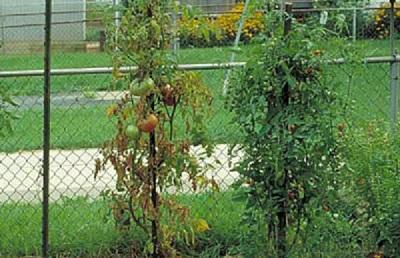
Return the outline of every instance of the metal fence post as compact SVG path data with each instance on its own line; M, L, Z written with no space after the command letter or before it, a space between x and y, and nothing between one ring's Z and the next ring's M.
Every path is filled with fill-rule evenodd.
M391 125L393 134L395 135L397 131L397 126L398 98L398 64L396 60L397 50L396 52L395 45L395 38L394 15L394 5L396 1L397 0L390 0L391 5L390 16L390 42L391 54L393 58L393 60L390 64L391 68L391 104Z
M115 35L115 41L118 42L118 33L120 25L121 16L121 12L117 10L116 10L114 14ZM103 32L100 32L100 39L101 37L100 44L100 51L104 51L105 47L106 38L105 31L101 31ZM113 7L115 8L119 8L120 0L113 0ZM115 48L116 52L118 49L116 46Z
M287 257L288 248L287 241L288 228L287 215L287 201L284 194L279 196L280 200L277 205L278 206L277 219L277 258L283 258ZM292 3L286 1L285 6L284 29L284 38L288 44L288 37L292 27ZM287 82L283 85L282 92L282 107L283 109L287 108L289 104L290 88L289 83ZM288 168L287 157L289 145L285 145L283 153L284 159L284 177L287 178L288 174ZM287 193L288 187L288 181L285 179L282 185L280 186L283 193ZM285 121L281 129L284 133L288 125L287 121Z
M355 8L353 8L353 25L352 23L353 27L352 34L353 42L355 42L357 37L357 9Z
M51 38L52 6L52 0L46 0L45 23L45 42L44 65L44 95L43 102L44 108L43 131L43 192L42 215L42 256L46 258L49 257L49 166L50 144L50 87L51 83L50 79L51 75Z
M173 43L172 41L173 51L176 56L178 54L179 46L179 42L178 25L178 21L177 6L174 6L172 12L172 24L174 33L173 34Z

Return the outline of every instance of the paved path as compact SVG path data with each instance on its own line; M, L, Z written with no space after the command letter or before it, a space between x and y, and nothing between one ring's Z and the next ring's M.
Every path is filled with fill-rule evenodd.
M81 150L52 150L50 154L50 201L56 201L63 197L82 196L87 196L93 198L98 197L103 190L108 189L114 189L115 183L115 173L112 168L107 168L107 170L99 175L98 179L94 179L95 158L101 157L98 149L83 149ZM42 151L29 151L10 154L4 153L0 153L0 202L11 201L40 201L42 197L41 188L42 190ZM212 157L206 160L207 163L211 163L214 168L208 170L207 177L214 177L223 189L232 184L238 177L237 172L230 172L238 158L228 162L228 147L225 145L218 145ZM191 150L196 153L201 150L198 147ZM183 191L189 191L189 187L185 186Z
M92 92L87 94L79 93L69 93L68 95L60 94L55 94L51 96L51 105L54 107L67 107L69 108L87 106L96 106L102 104L115 103L115 101L121 99L124 93L123 91L108 92ZM15 108L22 110L25 110L37 108L41 108L43 104L43 96L17 96L12 98L19 105Z

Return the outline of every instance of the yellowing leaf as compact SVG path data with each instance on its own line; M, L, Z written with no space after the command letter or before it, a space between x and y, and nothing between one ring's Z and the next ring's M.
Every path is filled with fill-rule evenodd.
M111 117L115 114L117 107L116 105L112 105L108 107L106 111L106 113L108 117Z
M118 67L113 67L112 74L113 78L116 79L120 79L124 76L123 75Z
M211 229L210 228L207 222L203 219L198 219L196 222L195 227L195 231L199 233L202 233L207 231Z

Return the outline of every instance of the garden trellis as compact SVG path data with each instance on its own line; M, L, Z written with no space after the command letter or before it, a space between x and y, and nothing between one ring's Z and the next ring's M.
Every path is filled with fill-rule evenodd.
M79 244L86 239L97 246L97 251L106 250L112 252L109 239L99 238L99 235L114 234L113 223L102 221L103 217L107 217L107 206L100 201L102 191L115 186L115 176L109 173L94 181L93 171L95 167L94 160L100 156L100 147L112 134L112 122L106 116L107 108L124 94L116 85L110 86L113 69L109 67L109 59L100 53L71 53L54 50L52 54L54 65L50 72L52 86L47 96L42 94L45 73L41 66L42 52L23 56L3 54L0 58L0 84L13 94L18 107L6 106L18 115L19 119L14 122L14 134L0 140L0 220L8 223L0 223L0 255L40 255L41 243L52 254L60 252L83 255L88 251L81 249ZM214 116L209 122L211 128L209 132L217 146L213 154L213 171L209 173L219 182L221 194L205 198L203 206L210 208L214 207L227 217L232 216L219 205L227 205L222 196L229 196L229 189L240 179L237 173L232 170L237 159L229 160L229 139L238 137L236 125L228 122L230 116L224 105L223 88L225 70L242 68L251 56L244 45L242 53L238 52L238 62L228 63L231 52L229 48L201 49L192 50L182 45L177 51L180 59L179 70L199 71L214 94ZM391 26L390 40L369 43L384 45L386 50L373 57L366 57L358 62L340 59L332 60L332 77L348 83L347 73L355 67L359 70L351 79L355 83L346 96L355 100L350 118L355 126L360 126L372 119L382 121L394 128L397 123L397 110L398 65L400 58L395 51L396 45L395 28ZM49 218L45 217L41 221L41 205L46 203L41 190L45 189L48 182ZM354 25L354 16L350 15L352 36L357 42L360 31ZM48 111L51 116L42 123L44 116L42 101L46 100ZM46 144L42 141L43 128L47 128L51 141ZM353 10L326 10L330 12L344 12L353 14ZM121 67L121 73L132 71L133 67ZM201 212L199 207L194 207L194 213ZM43 226L43 242L41 240L41 226ZM48 175L44 165L48 161ZM321 10L307 10L307 12L320 12ZM60 27L54 26L53 32L57 31ZM395 18L395 12L391 11L391 17ZM6 234L5 229L14 234ZM49 229L49 239L45 235ZM191 192L187 186L184 191ZM364 12L361 7L357 12ZM29 234L31 241L26 240ZM44 150L45 158L41 158ZM87 222L87 217L93 221Z

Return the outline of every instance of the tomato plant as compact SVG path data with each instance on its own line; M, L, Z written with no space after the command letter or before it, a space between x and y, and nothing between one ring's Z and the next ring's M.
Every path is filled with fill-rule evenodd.
M120 101L108 109L108 115L116 120L116 134L110 141L106 142L102 150L102 159L97 160L96 174L105 169L110 162L117 175L116 189L107 191L109 197L113 200L112 209L118 225L121 229L129 229L133 225L143 231L149 237L144 252L155 257L175 257L176 253L173 244L179 237L186 240L191 239L197 225L192 221L201 221L204 225L204 220L195 219L191 220L188 208L184 207L166 196L178 191L184 185L183 176L196 189L214 181L205 179L204 170L199 164L198 159L211 154L213 145L207 141L205 120L210 113L210 105L212 98L198 73L178 70L175 58L169 48L172 38L171 21L168 15L169 1L150 0L148 1L125 1L121 22L118 28L111 26L108 31L109 45L113 60L113 73L114 83L124 87L126 93ZM200 143L207 150L203 155L198 153L194 156L190 149L193 139L201 139ZM134 67L124 74L121 70L122 66ZM209 228L202 225L202 230Z
M324 39L327 34L325 30L311 24L302 24L294 23L292 29L287 35L284 33L282 16L271 13L265 20L270 30L261 39L260 48L253 54L254 58L242 69L237 72L235 80L230 84L228 107L236 114L234 120L238 122L245 139L236 146L246 153L236 169L247 181L248 210L244 216L249 225L256 225L261 216L268 226L267 234L273 242L277 252L276 257L285 257L290 250L288 231L291 226L295 226L299 231L301 221L307 213L307 204L318 199L323 200L335 186L334 178L339 169L340 153L340 139L338 132L340 106L333 83L324 77L328 57L318 49L315 43Z

